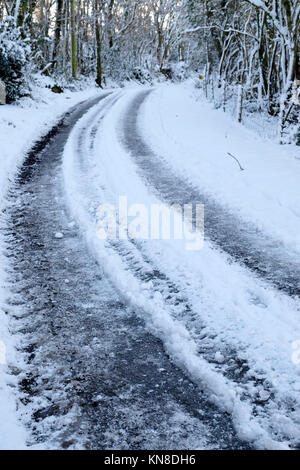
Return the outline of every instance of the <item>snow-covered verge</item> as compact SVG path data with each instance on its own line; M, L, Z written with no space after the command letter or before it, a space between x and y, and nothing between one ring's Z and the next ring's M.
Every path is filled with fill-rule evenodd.
M300 168L300 148L295 145L281 146L267 137L263 138L253 131L234 121L230 115L214 108L212 104L201 98L201 95L192 82L187 82L182 84L160 86L149 98L144 108L140 123L144 136L158 155L167 160L181 175L186 177L198 187L210 194L225 206L236 212L246 221L250 221L267 234L282 241L292 250L300 252L300 205L299 190ZM238 163L233 157L237 158L244 170L242 172Z
M7 190L26 154L34 142L46 133L58 120L61 115L74 105L99 93L94 87L81 91L74 92L68 91L62 94L55 94L48 88L37 86L32 90L33 98L27 98L14 105L0 106L0 213L5 209ZM15 363L16 348L15 339L10 333L5 304L7 296L5 289L5 265L6 261L3 255L3 244L0 237L0 449L19 449L26 448L26 434L19 423L16 414L16 406L13 391L14 383L14 375L7 375L8 367Z

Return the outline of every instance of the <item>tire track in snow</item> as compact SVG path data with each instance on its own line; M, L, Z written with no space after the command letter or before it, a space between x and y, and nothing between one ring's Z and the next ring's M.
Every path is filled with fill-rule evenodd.
M219 204L209 196L201 191L186 180L181 178L163 159L157 156L143 140L138 129L138 118L141 107L151 91L147 90L139 93L128 109L122 125L122 142L138 166L141 175L157 193L159 197L169 204L182 204L199 203L205 205L205 236L229 255L236 261L243 264L255 273L274 285L278 289L292 296L300 297L300 264L293 254L286 252L281 242L267 237L256 227L244 222Z
M164 308L167 308L173 318L178 318L182 319L183 310L187 310L188 314L192 314L188 301L180 293L180 289L176 286L147 259L141 249L136 243L130 241L126 242L115 241L110 243L111 249L115 251L134 275L134 277L146 285L149 281L154 283L151 290L161 293L164 300ZM82 124L82 128L73 139L73 144L74 148L78 148L78 154L77 175L72 179L80 181L81 191L85 192L84 196L86 196L85 188L89 188L90 193L86 202L86 209L82 208L87 214L90 210L89 201L93 201L93 207L91 211L93 215L101 202L107 202L99 190L101 184L101 178L96 181L96 185L93 189L94 168L93 163L94 140L96 135L96 130L104 116L102 115L97 118L97 112L90 119ZM225 351L225 360L223 365L219 365L219 371L232 380L241 386L245 385L245 391L250 384L250 380L247 376L248 369L246 360L240 360L237 353L230 349ZM257 396L251 398L253 405L253 411L255 415L260 414L266 404L273 395L272 387L264 377L259 380L253 380L251 385L260 385L260 391L263 390L268 397L268 400L261 399ZM202 347L201 356L209 360L207 361L213 364L213 359L212 350L208 351L204 340L200 347ZM105 256L109 256L109 247L106 245L106 252ZM89 159L86 157L88 148L90 153ZM75 190L76 184L72 188L71 193ZM108 269L114 269L111 265ZM96 124L92 125L94 119ZM70 153L71 146L67 152ZM239 374L234 373L239 370ZM75 162L71 163L74 167Z

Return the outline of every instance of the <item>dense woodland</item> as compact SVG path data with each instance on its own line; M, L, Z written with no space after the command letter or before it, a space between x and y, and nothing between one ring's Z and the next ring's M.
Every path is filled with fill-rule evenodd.
M299 63L300 47L300 0L0 0L0 78L6 83L10 101L25 93L31 78L36 73L53 76L58 83L71 83L86 77L93 77L100 88L110 82L123 83L131 79L146 83L158 78L176 80L184 78L190 74L201 74L203 88L208 98L214 101L216 106L226 108L229 101L235 98L237 119L242 122L244 105L255 111L263 110L278 118L278 133L282 138L289 124L297 122L299 114L295 87L300 85L300 67Z

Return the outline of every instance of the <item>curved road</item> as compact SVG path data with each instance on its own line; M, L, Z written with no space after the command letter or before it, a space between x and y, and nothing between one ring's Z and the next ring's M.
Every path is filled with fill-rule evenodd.
M20 393L20 413L30 432L30 444L42 443L46 448L128 449L249 448L236 437L229 414L220 412L210 401L208 397L184 372L174 365L166 353L160 340L149 333L140 317L123 303L118 294L89 253L79 230L68 215L61 168L61 155L73 126L95 104L101 110L101 100L107 98L112 104L117 97L106 94L84 103L71 110L49 134L37 144L28 155L10 195L5 230L7 253L10 263L11 304L14 315L12 327L19 336L26 366L24 370L11 370L18 377ZM133 144L128 135L127 144Z

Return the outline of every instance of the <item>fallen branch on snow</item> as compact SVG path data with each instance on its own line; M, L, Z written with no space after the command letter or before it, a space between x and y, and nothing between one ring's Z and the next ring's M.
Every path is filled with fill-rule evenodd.
M234 159L238 164L241 171L244 171L245 170L241 165L239 161L235 156L228 152L227 151L227 155L228 155Z

